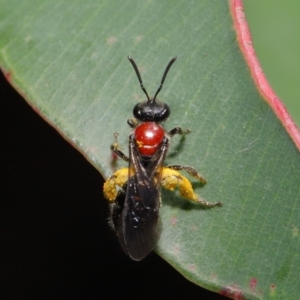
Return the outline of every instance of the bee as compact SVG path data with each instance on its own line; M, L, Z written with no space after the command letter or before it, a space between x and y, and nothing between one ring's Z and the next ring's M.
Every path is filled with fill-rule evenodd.
M127 56L135 71L141 88L148 99L136 104L133 109L133 118L126 121L133 130L129 137L129 158L120 149L117 142L117 133L115 137L115 142L110 146L113 152L129 164L128 168L123 168L115 172L104 184L104 194L110 203L110 222L117 235L122 248L131 259L139 261L146 257L155 247L160 237L161 227L159 212L161 203L160 196L160 186L173 191L177 186L181 196L209 208L223 205L221 202L210 203L202 199L195 193L189 180L177 171L183 170L204 184L206 181L193 167L178 165L163 166L166 155L170 145L170 138L177 134L189 133L189 130L184 131L178 126L168 132L162 127L162 122L166 121L170 114L170 109L168 105L158 100L157 96L161 90L169 70L177 58L172 58L165 69L160 85L153 98L150 98L144 86L137 66L134 60L129 56Z

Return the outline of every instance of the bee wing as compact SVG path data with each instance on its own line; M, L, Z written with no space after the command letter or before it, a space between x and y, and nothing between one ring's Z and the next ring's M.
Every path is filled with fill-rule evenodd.
M126 197L117 232L121 244L126 253L134 260L141 260L153 250L156 245L160 235L161 229L159 218L160 198L160 178L162 170L162 166L166 153L167 148L162 144L156 154L149 161L145 161L141 156L132 137L130 138L129 155L130 160L129 165L129 176L126 193Z

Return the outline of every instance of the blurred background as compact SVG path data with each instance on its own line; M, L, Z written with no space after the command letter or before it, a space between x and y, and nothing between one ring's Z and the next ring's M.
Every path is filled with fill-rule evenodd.
M244 0L244 8L251 32L255 50L264 71L271 85L278 96L285 105L294 120L300 129L300 31L300 1L296 0L283 1L269 0Z

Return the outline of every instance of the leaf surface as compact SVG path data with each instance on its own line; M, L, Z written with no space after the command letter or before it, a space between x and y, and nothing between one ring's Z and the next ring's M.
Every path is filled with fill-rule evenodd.
M69 141L106 177L115 172L109 147L113 140L113 132L119 132L119 145L126 153L130 129L125 121L132 116L132 107L144 98L135 74L126 56L131 55L139 66L145 87L151 96L155 93L166 65L175 54L178 58L170 71L159 97L171 107L171 116L164 126L169 130L177 126L191 129L191 133L184 138L174 137L166 163L192 165L209 181L203 189L194 181L195 191L210 202L223 201L224 207L206 210L181 198L175 193L163 191L161 216L163 223L163 233L157 248L158 253L186 277L197 284L236 298L241 295L246 299L295 299L298 294L300 263L299 253L300 177L299 152L271 108L258 92L237 43L227 2L223 1L123 1L31 1L1 0L0 21L0 63L7 77L36 111L52 125ZM116 167L127 165L119 160Z

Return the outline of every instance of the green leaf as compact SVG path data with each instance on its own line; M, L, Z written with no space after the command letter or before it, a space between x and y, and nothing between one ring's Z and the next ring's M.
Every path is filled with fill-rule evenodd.
M287 6L284 2L278 2L271 0L259 1L261 0L244 0L245 10L251 31L256 52L260 60L265 73L270 83L278 95L283 101L296 123L300 126L300 102L296 96L300 94L300 87L297 80L300 76L299 60L300 42L300 37L297 30L300 26L300 20L299 16L300 4L299 0L291 0Z
M298 292L300 265L299 251L300 177L299 152L268 104L258 93L237 44L228 5L225 1L118 1L29 1L1 0L0 21L0 60L2 68L13 85L20 91L31 106L69 141L106 177L114 172L109 146L113 141L113 132L119 132L119 143L126 152L130 130L125 121L132 116L132 107L144 98L133 70L126 57L132 55L142 72L144 84L151 95L156 91L165 67L171 57L177 55L178 59L170 71L159 97L171 106L171 116L164 126L168 129L178 126L191 129L191 133L184 138L174 137L166 163L191 165L197 168L209 182L203 189L194 182L195 191L210 202L223 201L224 207L206 210L168 191L163 191L161 215L164 227L157 249L158 253L186 277L197 284L234 297L241 294L246 299L296 299ZM117 167L127 165L119 160Z

